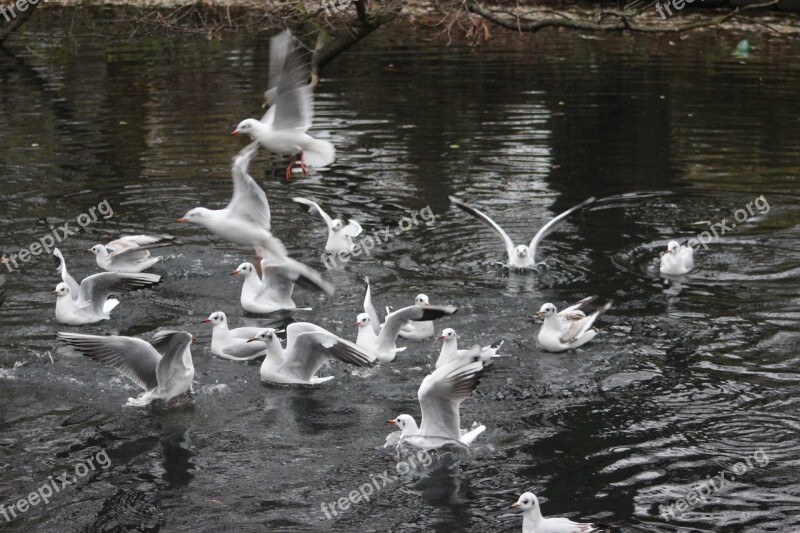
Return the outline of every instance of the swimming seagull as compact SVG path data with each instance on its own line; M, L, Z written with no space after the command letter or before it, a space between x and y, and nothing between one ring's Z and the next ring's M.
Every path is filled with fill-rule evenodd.
M300 278L300 274L289 266L272 264L264 259L261 263L261 277L259 277L253 264L246 262L239 265L231 274L233 276L242 274L244 278L240 299L243 309L249 312L263 314L285 309L297 309L296 305L292 298L295 282ZM310 310L308 307L303 310Z
M434 326L433 321L427 321L417 322L411 321L402 327L399 335L405 339L416 340L421 340L433 336L434 332ZM415 297L415 305L422 307L430 306L428 295L420 294Z
M237 361L246 361L255 359L266 354L266 344L259 342L248 342L248 340L258 334L263 328L259 327L243 327L230 330L227 322L227 318L224 312L216 311L201 321L205 323L209 323L213 325L210 351L215 355L222 358Z
M55 248L54 253L58 260L63 282L58 284L53 292L57 296L55 313L56 319L59 323L70 325L85 325L105 320L110 318L110 313L120 302L115 299L108 299L112 294L118 292L128 292L150 287L161 282L161 276L153 274L143 273L136 274L107 272L94 275L84 278L79 285L67 271L64 259L59 250Z
M104 245L98 244L86 250L95 254L97 265L104 270L115 272L138 273L151 267L161 260L161 257L151 257L149 249L167 246L174 243L174 238L170 236L158 236L134 235L121 237Z
M592 197L565 211L552 219L538 231L528 246L524 245L514 246L513 242L506 232L486 214L479 210L462 202L451 196L450 201L456 206L490 226L504 241L508 258L508 267L524 269L528 268L535 269L546 262L536 263L536 252L538 246L548 231L570 214L579 209L594 202L596 198Z
M230 242L254 247L257 256L262 259L267 259L272 263L291 267L298 275L297 283L304 287L331 295L334 290L333 285L323 280L318 272L289 257L283 243L271 233L270 211L265 193L247 172L249 164L257 148L256 143L251 143L234 157L232 172L234 189L232 199L224 209L213 210L202 207L193 208L177 221L199 224L220 237Z
M281 67L279 75L269 75L275 84L273 93L271 87L265 95L266 100L272 103L260 121L253 119L244 119L236 127L230 135L246 134L270 152L281 154L293 154L292 159L285 173L285 179L290 181L292 168L298 159L303 173L307 175L306 165L314 167L323 167L331 164L335 158L335 147L329 142L313 138L305 132L312 126L313 116L313 98L312 89L308 83L309 76L297 44L289 31L286 30L271 39L270 48L277 51L271 54L273 61L277 60Z
M668 242L667 252L660 257L660 273L666 275L671 275L676 276L688 273L694 267L693 256L693 248L685 245L680 245L675 239Z
M191 391L194 370L190 348L193 338L189 332L164 330L155 333L150 343L138 338L122 336L100 336L57 332L58 339L100 363L109 365L146 391L138 398L129 398L127 404L135 406L144 406L157 399L167 400Z
M371 300L369 282L365 277L367 284L367 291L364 304L366 312L358 315L355 324L359 329L356 343L376 355L378 362L393 362L397 352L406 348L397 349L396 340L402 327L410 321L432 321L446 315L453 315L458 309L453 306L411 306L403 308L388 315L383 326L380 326L379 319ZM374 327L377 322L378 328Z
M596 298L596 296L585 299L559 313L551 302L543 304L536 316L544 320L537 337L538 342L542 349L552 352L557 352L580 347L594 338L598 331L591 327L598 317L612 306L613 301L609 301L590 315L588 316L579 309Z
M354 247L352 239L362 233L362 228L358 222L354 220L349 220L346 226L339 218L333 219L315 202L304 198L296 197L291 199L295 202L310 207L309 212L318 214L326 223L328 230L328 237L325 249L326 252L334 253L345 252L352 252Z
M259 369L263 381L286 384L318 384L331 380L334 376L317 377L316 373L328 360L336 360L359 367L369 366L374 363L375 357L360 347L314 324L301 322L291 324L286 328L287 340L286 350L282 346L274 328L263 329L248 342L264 342L267 347L267 355Z
M421 414L421 426L418 427L414 418L406 413L386 422L398 426L401 431L400 443L404 442L415 448L427 450L453 444L467 448L486 428L482 425L463 433L460 426L460 404L470 396L479 383L479 377L484 365L479 360L465 365L457 362L439 368L424 378L418 392Z
M505 341L501 341L482 348L478 343L465 350L458 349L457 344L457 333L451 328L446 328L441 333L438 339L443 341L440 353L435 365L436 369L440 368L449 364L457 362L461 364L466 364L475 361L480 361L487 365L496 357L500 357L498 352Z
M522 533L598 533L610 531L610 526L602 524L588 523L579 523L563 517L544 518L541 513L538 500L533 493L527 492L519 497L518 501L509 507L524 510L523 519Z

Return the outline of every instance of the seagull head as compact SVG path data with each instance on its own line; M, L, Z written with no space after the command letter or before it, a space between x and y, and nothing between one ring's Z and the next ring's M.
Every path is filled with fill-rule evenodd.
M515 252L518 258L524 258L528 256L528 246L524 245L519 245L515 247Z
M333 219L331 223L331 230L337 232L343 229L344 226L342 221L339 219Z
M219 312L214 312L205 319L202 320L202 323L210 323L215 326L220 325L228 323L227 322L226 316L224 312L218 311Z
M241 121L231 133L231 136L242 134L252 135L258 122L254 119L246 119Z
M371 322L369 315L362 313L357 316L356 321L354 325L359 328L370 326Z
M550 316L556 314L557 311L555 306L551 303L546 303L541 306L540 310L536 314L537 318L545 318Z
M87 249L87 251L93 253L97 256L102 256L100 257L107 255L108 251L107 251L106 247L100 244L99 244Z
M249 338L247 342L251 342L258 341L265 342L268 346L277 341L276 329L270 328L266 328L261 331L253 337Z
M680 247L680 245L677 241L673 240L669 242L667 248L667 252L673 254L677 253L677 252Z
M68 287L67 284L62 282L57 285L55 289L52 293L53 294L57 295L58 298L69 295L70 292Z
M415 301L415 305L420 306L430 306L429 300L427 295L423 294L420 294L416 296Z
M438 338L439 340L443 340L445 342L451 342L456 340L457 336L455 331L451 328L447 328L443 330Z
M513 504L509 507L520 509L526 511L533 509L539 506L538 498L531 492L526 492L521 495L516 503Z
M417 424L413 417L407 414L401 414L395 419L391 420L387 420L387 424L396 425L401 431L401 435L406 435L406 434L415 432L418 428Z
M254 265L248 262L244 262L231 272L231 277L240 274L249 275L255 273L255 269Z
M208 209L201 207L196 207L187 212L184 216L178 219L178 222L190 222L200 224L204 224L206 218L210 211Z

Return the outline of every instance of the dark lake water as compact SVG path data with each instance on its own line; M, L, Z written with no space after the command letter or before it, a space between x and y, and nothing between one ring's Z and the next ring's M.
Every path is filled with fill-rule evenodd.
M154 271L167 277L158 289L126 295L110 321L77 329L55 324L52 291L59 280L50 257L39 256L5 277L6 302L0 310L0 501L8 506L104 449L112 465L94 471L9 523L0 516L0 529L20 531L238 530L243 531L519 531L522 515L507 507L526 489L538 493L545 514L618 522L620 531L800 531L800 376L799 335L800 201L800 43L754 35L691 36L682 40L544 33L525 42L473 52L410 35L356 47L327 67L317 91L315 134L336 143L336 164L286 184L281 177L286 162L259 154L251 170L270 198L274 230L296 258L321 269L325 235L321 222L290 202L293 196L313 197L331 212L358 219L367 230L388 226L429 205L436 223L413 229L375 250L372 256L324 274L338 289L329 300L298 289L296 301L314 310L268 317L245 316L239 305L240 281L227 275L251 253L174 220L196 205L221 206L230 198L230 159L245 141L226 135L241 118L258 115L266 78L267 38L216 41L164 38L120 43L28 41L0 57L0 249L11 254L106 199L114 211L59 246L78 279L96 272L94 257L83 249L124 233L170 233L180 239ZM461 309L436 327L454 327L466 344L504 339L504 357L487 370L474 396L462 405L462 423L488 426L467 457L438 456L432 465L398 478L370 498L328 520L322 507L388 471L394 475L397 458L383 447L388 420L403 411L418 416L417 388L437 357L439 340L411 341L394 362L358 372L334 366L335 380L315 389L261 384L257 364L236 364L210 355L210 330L199 321L215 310L226 311L232 326L308 320L354 340L353 319L361 310L364 274L370 276L377 307L410 305L418 292ZM144 335L162 327L194 333L195 397L173 409L140 409L123 406L138 389L115 372L56 347L55 331ZM502 257L502 243L488 229L449 205L449 194L482 207L523 243L550 217L594 194L600 199L549 236L540 249L551 267L539 276L502 273L492 263ZM547 354L537 348L535 313L545 301L562 307L592 293L617 303L599 322L599 337L576 353ZM764 207L696 253L697 268L679 285L658 278L658 256L670 238L690 238L762 196ZM718 475L737 478L678 518L665 519L660 510ZM748 59L729 54L743 36L757 48Z

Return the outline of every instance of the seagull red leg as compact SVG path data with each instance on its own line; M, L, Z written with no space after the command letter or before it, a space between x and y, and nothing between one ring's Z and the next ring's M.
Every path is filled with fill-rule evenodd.
M291 178L291 172L294 165L297 160L297 155L294 155L291 160L285 172L285 180L290 182Z
M304 176L307 176L307 170L306 166L304 162L304 152L300 150L300 165Z

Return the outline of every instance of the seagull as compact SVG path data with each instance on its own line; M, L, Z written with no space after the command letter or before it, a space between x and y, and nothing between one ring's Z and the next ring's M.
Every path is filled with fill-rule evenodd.
M428 338L434 335L434 326L433 321L415 322L412 321L403 326L399 335L404 338L412 340L420 340ZM415 305L423 307L430 306L428 295L420 294L415 297Z
M409 306L389 314L386 318L385 324L381 327L377 313L371 301L369 280L365 278L367 282L367 290L364 303L365 313L359 314L354 325L359 328L356 344L365 348L376 356L377 360L381 362L390 362L394 360L396 353L405 349L396 347L396 340L402 327L409 321L431 321L446 315L453 315L458 309L453 306Z
M451 328L445 328L437 339L444 341L438 358L434 367L438 369L451 363L458 362L461 364L466 364L475 361L479 361L487 365L496 357L501 357L497 353L505 341L496 342L490 346L482 347L478 344L474 345L470 348L465 350L458 349L457 344L457 333Z
M274 328L265 328L247 342L267 343L267 355L261 366L260 373L263 381L286 384L318 384L331 380L334 376L317 377L316 372L328 361L333 359L356 366L363 367L372 365L376 358L357 345L311 323L300 322L291 324L286 328L287 340L286 350L283 348Z
M116 292L128 292L150 287L161 282L161 276L155 274L141 273L137 274L108 272L92 275L84 279L78 284L67 271L65 262L60 251L56 248L54 254L58 260L62 278L62 282L58 284L53 292L57 296L55 313L56 319L59 323L70 325L82 325L94 323L110 318L110 312L121 302L108 296Z
M541 513L539 503L537 498L532 492L526 492L520 496L517 502L510 506L524 511L523 520L522 533L598 533L610 531L610 526L601 524L587 523L579 523L563 517L544 518Z
M251 118L241 121L230 135L246 134L270 152L281 154L293 154L292 159L285 172L285 179L290 181L293 168L298 159L303 173L307 175L306 165L314 167L322 167L330 165L335 160L335 148L330 142L313 138L305 132L312 126L313 116L313 100L312 89L308 83L308 74L296 42L289 31L286 30L271 39L270 49L278 51L271 54L273 62L278 57L283 57L283 61L278 60L280 64L280 75L269 76L276 85L268 90L264 97L271 105L260 121Z
M231 272L231 276L243 274L244 278L240 300L243 309L249 312L260 314L270 313L280 310L297 308L292 296L295 283L301 275L289 266L272 264L264 259L261 263L261 277L259 277L253 264L246 262L241 264Z
M439 368L424 378L418 392L422 420L420 428L413 417L406 413L386 422L398 426L401 431L400 443L404 442L415 448L426 450L438 448L450 444L467 447L485 430L485 426L481 425L467 432L462 432L460 425L460 404L470 396L479 383L479 377L484 365L479 360L465 365L457 362Z
M253 246L259 258L267 258L273 263L289 266L299 274L298 283L307 288L332 295L334 290L333 285L323 280L316 271L288 257L286 250L282 242L271 234L270 211L266 195L247 171L250 162L257 148L256 143L251 143L234 158L232 169L234 191L232 199L224 209L213 210L202 207L193 208L177 221L199 224L225 240L237 244Z
M121 237L104 245L98 244L86 250L95 254L97 265L104 270L115 272L138 273L151 267L161 260L161 257L151 257L149 249L170 245L174 243L174 238L169 236L158 236L135 235Z
M190 348L193 338L189 332L164 330L156 333L150 343L138 338L122 336L101 336L58 332L58 339L99 362L113 367L145 391L139 398L128 398L128 405L143 406L157 399L167 400L191 391L194 371Z
M294 202L310 207L309 212L312 213L316 212L325 222L328 228L328 237L325 249L326 252L333 253L345 252L352 253L354 246L352 239L362 233L362 228L358 222L351 219L346 226L340 219L333 219L314 201L298 197L292 198Z
M693 248L685 245L680 245L675 239L668 242L667 252L660 257L660 273L666 275L679 276L687 273L694 267L693 254Z
M536 269L546 262L536 263L536 249L547 232L553 228L556 224L575 211L593 202L597 199L592 197L565 211L552 219L538 231L528 246L524 245L514 246L513 242L506 232L495 222L491 218L481 211L462 202L451 196L450 201L455 205L490 226L504 241L508 258L508 266L512 268L527 269Z
M552 352L558 352L579 347L587 343L595 337L597 330L591 327L598 317L612 306L613 301L609 301L589 316L579 309L596 298L596 295L585 299L559 313L553 303L545 303L535 315L539 318L544 317L544 321L538 333L537 340L542 349Z
M259 342L250 343L248 340L258 334L263 328L259 327L243 327L230 330L228 327L227 318L224 312L216 311L201 322L213 324L211 345L210 349L212 354L222 358L237 361L246 361L255 359L266 354L266 344Z

